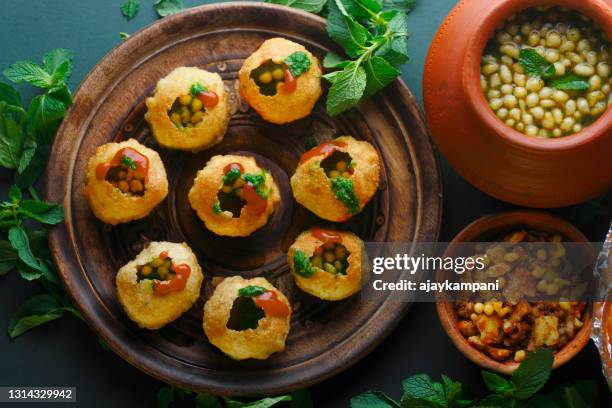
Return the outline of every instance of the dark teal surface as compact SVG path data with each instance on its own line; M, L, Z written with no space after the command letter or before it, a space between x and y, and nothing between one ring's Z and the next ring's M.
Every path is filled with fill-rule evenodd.
M156 391L162 384L145 375L99 345L96 336L82 323L69 316L26 334L10 343L6 334L0 335L0 386L30 386L37 385L76 386L78 403L70 406L97 407L129 407L154 406ZM70 48L75 54L75 66L71 84L74 88L93 66L109 51L120 42L119 32L132 33L154 21L156 17L153 7L154 0L141 0L141 11L134 20L127 22L118 10L123 0L4 0L0 14L0 69L19 59L39 60L46 51L56 47ZM435 377L444 372L482 392L480 369L472 364L456 350L440 327L433 304L416 304L398 328L377 350L348 371L312 389L316 407L347 406L351 396L370 389L380 389L395 397L400 397L402 378L420 372L426 372ZM441 240L448 240L467 224L481 215L499 211L510 207L479 192L466 183L442 160L441 164L444 181L444 214ZM417 98L421 100L421 77L427 48L436 29L456 0L417 0L417 7L409 18L411 35L410 44L411 59L402 70L403 77ZM0 279L0 330L5 331L11 314L22 301L38 290L36 284L24 282L14 273ZM582 378L597 378L603 383L595 348L590 344L576 359L553 374L553 382ZM10 181L7 172L0 172L2 197ZM599 240L602 224L594 227L593 240ZM184 0L187 6L210 3L206 1ZM23 86L24 96L31 95L31 88Z

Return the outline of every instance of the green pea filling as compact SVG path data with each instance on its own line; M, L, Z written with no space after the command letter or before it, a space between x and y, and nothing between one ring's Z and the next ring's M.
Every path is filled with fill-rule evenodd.
M175 275L172 270L172 266L173 262L170 256L162 260L158 257L155 257L149 262L143 265L137 266L137 281L139 282L144 279L151 280L158 280L163 281L172 279Z
M321 269L329 273L336 275L336 274L345 275L349 266L348 259L350 254L344 245L332 242L328 242L315 250L314 254L310 259L311 265L315 268Z

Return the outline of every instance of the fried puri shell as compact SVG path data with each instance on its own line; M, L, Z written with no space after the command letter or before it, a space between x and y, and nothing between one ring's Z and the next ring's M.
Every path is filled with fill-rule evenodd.
M194 67L178 67L158 82L153 96L146 99L147 112L145 118L151 127L154 136L161 146L167 148L197 152L208 148L222 141L230 119L230 110L229 97L221 78L217 73L213 73ZM190 93L190 88L195 83L199 83L217 94L219 100L216 106L212 108L206 108L203 119L192 128L177 128L170 119L168 112L177 98Z
M152 242L135 257L136 258L120 268L116 277L117 292L119 300L130 319L137 323L140 327L153 330L160 328L177 318L192 307L199 297L200 289L203 279L203 274L196 257L187 244L183 243L159 242ZM153 280L143 279L138 283L137 278L137 267L148 263L163 251L167 252L174 264L188 264L191 270L184 290L161 295L155 293L153 287Z
M85 196L95 216L104 222L113 225L130 222L147 216L153 208L163 200L168 195L168 182L164 166L158 153L133 139L118 143L108 143L97 148L95 153L90 159L87 166L86 185L84 191ZM106 180L101 180L96 177L96 167L101 164L110 162L118 151L129 146L149 159L149 169L144 183L145 191L143 196L129 196L123 193Z
M239 72L240 90L243 99L267 121L277 124L283 124L308 116L322 93L321 82L321 69L318 59L311 54L304 46L283 38L272 38L264 42L259 49L249 56L244 62ZM261 94L258 86L250 76L251 72L270 60L281 62L292 53L300 50L307 54L311 62L309 70L296 78L297 84L295 91L289 93L279 90L275 95L269 96Z
M331 181L319 163L331 154L321 154L312 157L303 163L300 163L291 179L291 185L294 197L298 202L318 216L329 221L342 222L352 217L346 206L337 198L331 187ZM359 141L349 136L343 136L333 140L345 143L346 147L340 147L339 150L348 153L356 164L353 173L350 178L353 184L354 192L359 201L360 211L373 196L378 189L381 165L379 156L376 150L369 142Z
M203 169L198 172L188 196L191 206L203 221L208 229L218 235L224 236L239 237L247 236L256 230L265 225L280 200L280 192L269 171L264 173L266 178L264 191L268 191L268 201L266 209L262 214L256 215L247 211L246 206L242 208L240 216L234 218L230 212L226 211L216 215L213 209L219 190L223 185L224 167L232 163L240 163L244 168L245 173L261 174L263 170L257 164L254 158L245 156L233 155L218 155L211 158Z
M300 289L309 294L324 300L335 301L347 298L360 290L362 278L362 257L364 245L362 240L351 232L339 231L334 230L334 233L342 237L342 243L350 254L347 260L349 265L346 271L346 275L328 273L324 270L313 266L315 272L310 278L303 277L295 272L294 265L294 257L296 250L300 250L309 258L313 256L315 250L324 243L312 235L312 230L306 230L300 234L288 251L288 261L292 274L297 285Z
M249 358L260 359L266 359L273 353L283 351L285 347L285 341L290 329L290 323L291 313L286 318L272 317L264 317L259 320L257 328L238 331L226 328L234 301L238 296L238 289L251 285L257 285L276 292L278 299L287 305L291 311L291 307L286 297L264 278L258 277L246 280L239 276L225 278L216 288L214 293L204 306L204 331L210 343L217 347L233 359L240 360Z

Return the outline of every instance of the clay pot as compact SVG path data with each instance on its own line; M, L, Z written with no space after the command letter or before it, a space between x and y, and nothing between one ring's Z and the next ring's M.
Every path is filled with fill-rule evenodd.
M555 139L529 137L505 125L488 106L480 85L480 61L485 47L498 25L517 12L535 6L557 5L569 7L589 17L606 32L608 38L612 38L612 0L507 0L501 1L479 0L462 0L449 14L439 29L429 50L425 66L423 85L425 111L434 140L454 169L477 188L499 199L518 205L540 208L559 207L579 203L603 194L612 188L612 109L608 109L597 121L577 134Z
M472 223L462 230L451 242L443 257L453 255L452 246L461 242L484 242L495 239L502 234L519 229L525 228L552 233L558 233L562 235L565 242L589 242L582 233L570 224L562 219L547 213L527 210L516 210L482 217ZM459 319L454 308L454 302L437 302L436 307L440 321L445 331L457 348L470 360L483 368L503 374L509 375L520 365L515 362L500 362L495 360L473 347L461 333L458 328ZM575 337L554 355L553 369L559 367L575 356L589 341L592 323L590 308L587 307L583 320L584 324ZM584 254L593 260L595 256L593 251Z

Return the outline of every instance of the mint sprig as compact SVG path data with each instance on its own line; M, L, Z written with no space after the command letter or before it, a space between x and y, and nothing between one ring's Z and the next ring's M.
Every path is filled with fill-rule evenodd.
M533 48L524 48L520 50L519 59L519 63L525 72L534 77L542 78L547 84L557 89L567 91L583 91L590 88L588 81L573 74L556 75L555 66L550 63Z
M403 2L396 2L364 0L330 0L327 27L328 33L333 40L342 46L349 59L342 59L334 54L326 56L323 66L334 70L323 76L332 84L327 97L327 110L333 116L345 111L356 105L362 98L371 96L386 87L400 74L399 67L408 60L407 39L408 35L407 28L406 11L411 7Z
M379 391L369 391L351 399L351 408L379 407L384 408L411 407L425 408L502 407L557 407L562 408L595 406L597 387L593 381L581 381L561 385L546 394L538 394L547 381L552 371L553 353L550 349L543 348L530 353L509 378L485 371L481 372L487 388L493 393L481 398L476 398L459 382L441 374L441 381L433 381L428 374L416 374L402 381L403 395L399 403Z
M10 85L0 82L0 166L14 171L15 184L8 191L8 200L0 203L0 276L16 270L25 281L39 281L46 293L34 295L20 306L9 322L8 333L12 339L37 326L54 320L69 312L82 319L81 315L72 305L62 287L51 258L47 240L47 231L42 226L54 225L62 221L64 216L62 208L59 204L50 203L40 199L33 185L46 166L52 139L73 98L67 84L72 70L72 52L64 49L55 49L43 56L41 65L30 61L19 61L4 69L4 76L10 81L16 83L24 82L42 89L42 93L33 97L28 106L24 107L20 93ZM25 198L22 188L28 191L30 198Z

